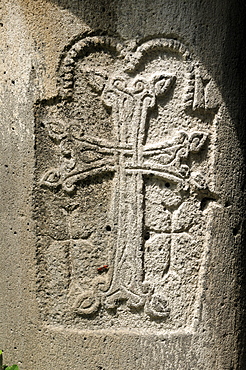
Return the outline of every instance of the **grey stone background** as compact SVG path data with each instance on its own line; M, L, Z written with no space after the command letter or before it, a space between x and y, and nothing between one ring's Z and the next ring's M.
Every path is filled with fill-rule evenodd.
M245 292L246 274L244 203L245 181L244 167L245 163L245 88L246 82L245 69L245 3L241 1L220 0L208 1L195 0L113 1L1 0L0 7L0 109L1 139L0 160L1 164L0 189L1 240L0 269L1 274L0 293L0 346L5 352L5 362L15 362L24 370L55 368L68 369L227 369L246 369L245 342ZM206 292L203 302L203 324L196 336L180 335L159 337L142 335L127 331L101 333L55 330L43 327L40 321L36 298L36 249L35 226L32 220L33 204L33 175L35 166L34 135L34 103L39 100L51 98L56 95L56 72L61 53L72 41L85 33L98 30L109 35L117 35L122 39L148 38L157 36L176 37L194 52L216 82L221 93L225 107L218 124L218 138L215 165L216 186L223 208L214 219L211 231L211 251L206 279Z

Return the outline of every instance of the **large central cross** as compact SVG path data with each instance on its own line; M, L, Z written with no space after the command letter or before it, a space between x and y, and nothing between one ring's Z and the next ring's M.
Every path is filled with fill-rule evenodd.
M148 115L151 109L155 108L157 96L162 96L174 87L176 79L174 75L163 73L150 74L146 77L112 77L105 87L102 94L102 101L109 108L110 106L114 128L114 140L110 141L87 135L81 137L71 134L87 156L83 163L78 165L73 162L73 158L67 158L67 164L57 169L48 171L42 178L42 183L49 186L56 186L60 185L68 192L73 191L77 182L87 178L109 172L115 172L115 181L113 209L114 221L117 226L117 239L114 251L114 262L112 280L108 290L104 293L105 297L104 304L109 308L114 308L119 301L125 301L128 306L134 308L143 306L146 300L147 293L143 286L144 205L144 176L153 175L166 181L183 183L189 174L189 167L181 162L192 152L198 152L206 140L207 135L202 132L195 132L188 134L183 131L178 132L171 140L159 141L153 144L146 144Z

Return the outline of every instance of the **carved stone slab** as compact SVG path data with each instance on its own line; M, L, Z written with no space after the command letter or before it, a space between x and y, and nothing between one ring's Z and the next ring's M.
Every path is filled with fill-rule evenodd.
M35 215L37 227L38 295L42 319L49 324L81 328L141 328L158 330L195 329L201 314L200 298L203 292L203 280L206 262L206 205L209 200L216 201L210 169L213 159L214 116L220 103L209 93L215 85L208 75L192 57L186 47L177 40L161 38L148 40L142 43L128 42L121 43L115 39L99 36L90 36L75 42L62 56L58 72L59 94L54 99L38 102L36 112L36 164Z

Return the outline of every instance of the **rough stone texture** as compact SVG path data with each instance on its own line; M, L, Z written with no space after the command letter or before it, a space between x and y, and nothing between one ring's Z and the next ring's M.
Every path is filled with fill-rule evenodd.
M212 369L219 370L246 369L244 349L245 268L244 235L245 229L243 196L245 188L244 168L245 140L245 65L243 25L245 5L228 1L144 1L2 0L0 7L0 30L1 204L1 256L0 345L5 351L5 362L18 362L20 369L26 370L54 368L83 369Z

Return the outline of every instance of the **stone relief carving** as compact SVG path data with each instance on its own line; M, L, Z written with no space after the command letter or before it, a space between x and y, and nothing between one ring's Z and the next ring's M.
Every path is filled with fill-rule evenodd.
M199 285L204 248L205 224L202 203L202 199L215 199L206 181L209 177L207 173L212 153L210 136L213 132L213 119L219 103L211 99L209 92L213 82L192 59L186 47L176 40L160 38L147 41L139 45L131 43L117 43L114 39L91 35L77 42L63 55L59 68L59 94L51 101L42 101L38 107L36 132L37 142L37 183L36 194L39 274L40 283L39 298L43 312L47 309L52 323L78 322L78 316L83 324L92 319L100 327L106 323L110 316L117 326L137 325L142 326L151 324L166 328L176 328L191 325L196 315L199 304Z

